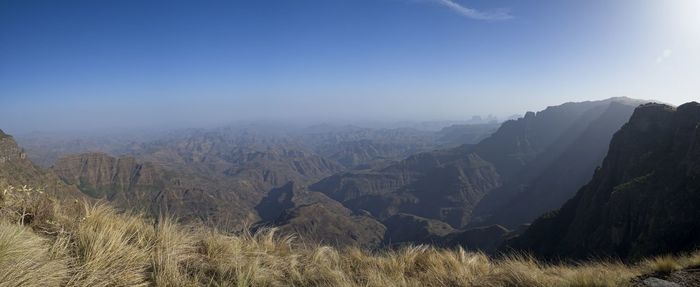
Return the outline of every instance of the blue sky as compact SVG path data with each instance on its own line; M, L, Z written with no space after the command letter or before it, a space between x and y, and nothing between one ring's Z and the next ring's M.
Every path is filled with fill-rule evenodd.
M700 98L700 0L619 0L543 1L393 0L163 1L56 1L4 0L0 6L0 128L16 133L37 130L126 127L191 126L257 119L329 121L396 120L460 120L475 114L509 115L565 102L623 96L658 100L676 104Z

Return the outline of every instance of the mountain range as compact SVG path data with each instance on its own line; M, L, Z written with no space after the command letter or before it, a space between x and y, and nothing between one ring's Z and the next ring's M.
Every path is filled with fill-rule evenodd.
M596 166L601 163L614 132L626 122L640 101L624 98L613 98L608 100L565 104L551 107L537 113L528 112L524 117L503 123L497 131L477 144L417 154L390 166L372 170L352 171L336 174L310 186L312 190L321 192L338 201L354 211L366 211L383 221L397 214L407 214L444 223L457 230L464 230L495 225L503 226L493 230L517 230L541 214L557 208L576 193L578 188L590 178ZM394 229L411 229L421 228L416 226L391 224ZM413 242L425 236L419 235Z
M689 251L700 244L697 222L700 150L700 108L696 102L675 107L626 98L613 98L605 100L570 103L549 107L503 123L456 125L433 131L406 128L376 129L341 126L318 126L290 131L229 127L207 130L180 130L146 141L105 145L105 151L60 155L47 169L34 165L12 137L0 132L0 178L7 184L34 183L64 197L106 200L119 209L140 211L154 217L170 213L185 222L206 224L229 232L275 226L282 234L297 234L309 242L371 249L408 244L429 244L492 252L514 249L527 251L547 259L611 256L632 260L651 255ZM53 156L61 153L47 148L42 154ZM33 143L34 148L50 146L45 143Z

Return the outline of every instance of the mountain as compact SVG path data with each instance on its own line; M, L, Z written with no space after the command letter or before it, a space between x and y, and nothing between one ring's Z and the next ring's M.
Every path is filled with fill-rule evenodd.
M577 190L591 178L595 169L603 160L613 133L628 121L634 110L642 102L620 99L612 99L606 101L571 103L549 108L535 114L529 114L517 121L507 122L499 131L476 147L475 152L495 165L499 173L504 179L504 184L487 195L477 206L474 216L480 219L473 225L487 225L498 224L510 228L516 228L520 225L530 222L545 212L556 209L575 194Z
M455 147L466 144L476 144L488 137L492 134L497 131L501 124L498 122L490 122L492 123L472 124L457 124L445 127L437 132L437 138L438 146L445 148Z
M209 131L195 131L190 133L178 134L158 140L142 144L128 153L140 159L173 169L219 176L223 174L234 177L240 174L243 179L250 176L265 177L263 181L276 186L282 185L291 180L299 182L314 181L339 171L344 168L337 163L317 155L295 139L287 136L247 130L240 130L232 128L222 128ZM245 174L251 172L256 174Z
M197 146L198 142L216 144L217 146L201 146L203 154L209 151L224 153L228 152L220 149L235 145L246 147L253 145L260 148L270 145L276 145L296 150L304 149L330 160L341 164L346 168L364 168L400 160L408 156L437 148L454 147L463 144L474 144L496 130L499 124L495 121L490 123L472 124L457 124L449 126L449 122L431 122L437 128L428 130L411 127L374 128L323 124L303 128L282 123L245 123L210 129L139 130L131 131L96 131L53 133L43 132L35 132L18 135L17 139L27 151L33 162L45 167L50 167L61 157L84 153L101 152L118 156L134 156L143 153L147 154L166 147L184 149ZM193 156L202 155L191 150ZM178 147L172 144L178 142Z
M456 124L445 127L437 131L428 131L409 128L376 129L353 127L345 127L335 128L329 127L316 131L308 131L300 136L300 140L305 143L313 150L320 155L338 162L349 168L360 169L379 166L388 162L392 163L421 152L426 152L436 149L452 148L465 144L475 144L487 137L497 129L500 124L495 121L491 123L475 124Z
M499 177L492 165L474 154L465 153L460 149L452 149L418 154L386 168L378 170L350 172L337 174L310 186L311 190L322 192L332 198L339 201L352 210L366 210L379 219L383 220L399 213L413 214L424 218L440 220L456 228L465 226L469 221L472 208L481 198L486 193L500 184Z
M446 236L442 231L426 236L424 230L444 230L425 226L440 226L433 222L428 224L426 220L435 220L448 225L457 232L483 227L498 226L515 229L547 211L558 208L561 204L574 195L579 187L589 180L595 167L602 161L612 134L624 124L640 101L624 98L613 98L608 100L571 103L550 107L537 113L527 113L524 117L503 123L498 130L477 144L420 153L384 167L338 173L309 186L311 190L323 193L354 211L366 211L384 223L388 229L386 242L400 242L412 238L419 241ZM404 229L416 228L415 232Z
M165 136L164 131L156 130L130 130L130 131L106 129L107 130L100 130L64 132L36 132L23 133L15 135L16 141L25 149L30 160L35 164L45 168L51 167L59 158L70 155L95 152L100 152L118 155L122 155L133 146L141 142L153 141L161 137Z
M104 197L113 202L117 196L122 201L141 201L146 199L149 193L155 193L164 188L165 184L163 180L164 175L151 164L140 164L132 157L115 158L103 153L90 153L64 157L58 160L51 170L68 184L77 185L84 193L97 198Z
M225 187L208 182L206 178L201 178L166 170L151 163L142 163L131 157L116 158L102 153L88 153L60 158L50 170L67 184L76 186L84 193L94 198L105 199L118 208L143 211L154 216L167 213L174 215L185 221L193 220L216 223L225 222L237 226L246 220L253 220L257 217L250 212L250 203L247 199L252 192L235 184Z
M150 141L121 146L102 141L120 156L92 152L66 156L56 160L51 170L67 185L72 185L94 198L103 198L119 208L144 211L154 216L164 213L174 214L184 221L204 222L228 230L239 230L249 224L278 226L284 232L302 233L306 237L341 245L379 246L410 243L458 244L490 250L514 229L559 206L574 195L577 189L586 182L603 159L612 133L626 122L639 101L623 98L614 98L609 100L562 104L506 122L496 129L497 123L455 125L432 131L404 128L373 129L348 126L318 126L305 129L235 126L212 129L177 130ZM332 226L346 226L342 230Z
M273 198L286 184L291 182L301 185L321 179L343 169L341 165L317 155L290 139L253 132L221 129L213 131L191 131L180 134L172 134L160 140L131 146L130 156L113 156L103 153L88 153L66 156L57 160L50 170L63 184L76 187L93 198L104 199L120 209L143 211L154 217L165 213L173 215L186 222L200 222L226 230L239 230L252 222L278 222L281 231L291 233L307 227L314 220L342 223L349 230L356 226L356 232L340 233L327 229L304 232L304 236L345 245L376 246L381 242L385 227L371 218L353 215L340 204L319 193L300 193L296 198L302 198L293 205L275 210L276 214L274 218L258 207L264 206L266 199ZM328 212L309 212L309 204L326 209ZM376 229L373 233L363 230ZM20 151L15 152L19 157Z
M275 226L282 234L294 234L312 242L321 242L338 246L359 246L367 248L377 248L382 241L386 228L372 217L364 214L355 214L338 202L320 193L311 191L290 182L283 186L273 189L260 202L255 208L262 220L257 223L257 227L266 226Z
M510 241L508 245L513 248L532 251L539 256L547 258L565 257L582 258L597 256L612 256L632 260L649 255L690 251L700 245L700 183L700 104L693 102L675 108L659 104L649 104L638 107L629 121L614 135L603 163L595 172L593 178L559 209L537 219L523 235Z

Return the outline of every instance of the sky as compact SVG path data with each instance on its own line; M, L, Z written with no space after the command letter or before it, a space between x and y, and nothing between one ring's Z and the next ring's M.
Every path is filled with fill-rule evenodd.
M700 0L545 0L537 1L509 0L326 0L174 1L110 0L64 1L2 0L0 10L0 128L11 133L64 130L170 126L185 127L250 120L311 121L392 121L463 120L475 115L493 114L504 117L571 101L593 100L619 96L656 100L677 105L700 98Z

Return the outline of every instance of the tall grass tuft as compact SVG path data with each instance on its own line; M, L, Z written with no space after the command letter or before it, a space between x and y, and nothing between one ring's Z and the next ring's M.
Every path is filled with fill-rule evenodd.
M72 278L68 282L68 286L145 286L149 285L148 271L150 266L150 253L153 247L149 239L154 238L153 228L148 225L138 216L119 215L105 205L86 205L84 215L74 235L74 252L77 261Z
M173 219L166 217L161 217L154 227L154 233L151 256L152 282L158 286L173 286L196 285L187 274L186 265L196 257L194 242L194 238L190 231L177 224Z
M68 271L67 260L61 256L61 252L52 252L49 240L40 237L27 228L22 226L1 222L0 225L0 286L26 286L30 287L37 286L59 286L68 276Z
M647 260L642 263L645 268L650 272L663 273L670 273L677 270L681 269L683 267L681 263L677 257L670 255L664 255L658 257Z

